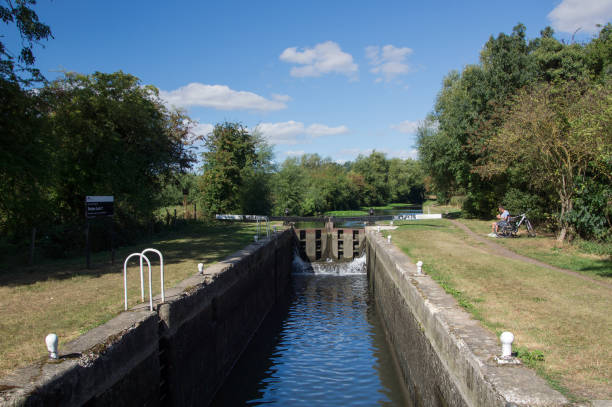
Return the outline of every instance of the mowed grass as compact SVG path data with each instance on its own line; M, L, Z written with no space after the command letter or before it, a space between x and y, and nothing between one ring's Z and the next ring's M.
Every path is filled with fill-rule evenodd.
M501 244L508 249L525 256L562 268L582 273L592 278L612 283L612 258L608 255L600 255L588 253L583 250L577 245L557 242L553 235L540 232L536 238L528 238L525 227L520 226L518 238L500 238L494 239L495 243ZM484 236L491 231L491 221L460 219L459 221L475 232Z
M248 223L207 225L198 222L190 224L180 231L168 234L149 243L122 249L117 253L115 266L111 266L108 253L97 254L93 259L93 269L87 271L84 258L50 262L40 266L0 271L0 365L0 377L18 367L26 365L47 355L44 339L47 334L53 332L59 336L60 352L63 344L116 316L124 309L123 262L127 255L151 247L160 250L164 257L165 288L171 287L187 277L197 272L197 264L201 262L207 266L244 247L252 241L256 226ZM128 286L129 306L133 306L140 302L140 282L137 259L132 259L128 271ZM157 254L149 253L148 257L152 263L153 296L160 292L160 279L159 260ZM145 287L148 287L147 269L145 265ZM149 288L145 288L147 299Z
M423 260L425 272L439 282L446 290L457 298L458 302L497 335L506 330L515 334L514 350L519 351L528 365L532 367L552 385L574 401L589 399L612 399L612 309L612 290L569 275L534 265L489 254L481 244L447 220L430 220L405 223L391 233L395 243L415 261ZM544 360L537 360L540 351Z

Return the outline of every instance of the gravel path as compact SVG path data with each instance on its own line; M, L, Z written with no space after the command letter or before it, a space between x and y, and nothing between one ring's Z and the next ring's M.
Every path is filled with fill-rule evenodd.
M491 238L481 236L473 231L463 224L456 220L450 219L452 223L480 242L484 243L486 247L486 251L492 254L505 257L512 259L521 261L560 272L565 274L574 276L581 279L598 285L607 288L612 288L612 284L605 282L599 281L574 271L553 266L548 264L516 253L492 241Z

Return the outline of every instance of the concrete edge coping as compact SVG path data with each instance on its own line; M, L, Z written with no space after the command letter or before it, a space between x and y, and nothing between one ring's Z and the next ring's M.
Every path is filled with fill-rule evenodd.
M411 307L413 314L422 326L429 328L431 324L425 324L425 320L432 319L446 332L445 336L454 342L453 348L465 357L467 363L479 370L482 378L489 384L491 389L501 395L506 401L522 405L545 406L561 406L570 403L563 395L552 388L532 370L523 366L499 366L492 360L501 350L501 344L496 336L485 328L457 303L458 302L427 274L420 275L416 274L416 265L411 262L409 257L395 245L391 244L374 230L370 230L369 234L379 248L383 249L396 266L394 270L409 290L421 299L423 306L418 309ZM431 329L425 328L425 333L436 350L441 353L444 345Z

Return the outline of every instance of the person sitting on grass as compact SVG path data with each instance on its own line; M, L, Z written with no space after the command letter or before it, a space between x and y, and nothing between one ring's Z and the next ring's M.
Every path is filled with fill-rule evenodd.
M498 228L501 226L502 227L506 225L508 220L509 214L509 212L500 204L498 207L498 211L501 213L496 216L500 220L496 222L493 222L491 226L492 228L492 232L487 236L492 237L497 237Z

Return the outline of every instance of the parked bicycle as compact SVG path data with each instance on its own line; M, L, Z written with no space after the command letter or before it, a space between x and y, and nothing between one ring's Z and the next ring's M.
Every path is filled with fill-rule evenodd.
M497 235L499 237L517 237L518 232L521 225L524 225L527 231L529 237L535 237L536 233L529 219L527 218L525 213L517 216L509 216L506 223L498 228Z

